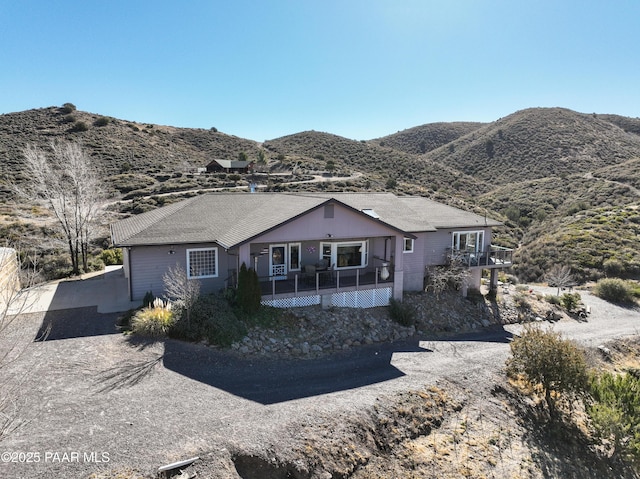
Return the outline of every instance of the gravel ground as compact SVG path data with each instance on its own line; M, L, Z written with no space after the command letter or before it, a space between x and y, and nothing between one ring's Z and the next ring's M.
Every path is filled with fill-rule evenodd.
M508 354L508 339L520 330L521 325L488 328L478 333L444 339L417 337L404 341L361 346L323 358L304 360L245 358L201 345L169 341L154 343L133 343L114 330L116 315L99 314L92 307L21 317L18 331L4 341L27 340L22 356L0 372L1 383L16 394L8 412L26 422L0 442L0 477L23 478L71 478L133 470L152 478L160 465L198 455L206 456L217 477L239 478L231 459L240 452L266 454L274 444L281 451L293 446L290 426L296 424L318 424L322 417L345 418L377 404L379 399L410 390L418 390L443 380L453 381L469 391L494 382ZM636 310L617 307L581 291L592 312L586 323L564 318L553 327L588 346L595 346L607 340L637 334L640 329L640 313ZM42 324L51 321L55 322L49 341L33 342ZM537 293L556 292L535 287Z

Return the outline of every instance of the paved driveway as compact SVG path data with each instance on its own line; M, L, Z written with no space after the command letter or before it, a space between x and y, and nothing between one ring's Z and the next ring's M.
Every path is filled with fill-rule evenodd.
M142 303L129 301L127 282L122 266L107 266L103 272L86 274L79 278L50 282L33 288L23 293L23 301L17 305L16 309L20 308L24 312L42 312L96 306L99 313L105 313L126 311L140 305Z

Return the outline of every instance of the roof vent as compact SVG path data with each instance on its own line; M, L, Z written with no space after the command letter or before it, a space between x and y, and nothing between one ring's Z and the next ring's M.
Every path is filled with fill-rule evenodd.
M361 211L366 214L376 219L379 219L379 215L372 209L368 209L368 208L366 209L362 209Z

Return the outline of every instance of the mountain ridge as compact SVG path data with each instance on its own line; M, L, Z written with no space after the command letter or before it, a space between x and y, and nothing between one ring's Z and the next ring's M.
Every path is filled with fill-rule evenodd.
M289 173L300 180L324 173L347 178L357 171L357 180L291 184L265 176L254 181L269 180L268 188L281 190L370 191L391 191L397 194L420 195L497 218L507 226L497 231L496 240L505 246L518 247L515 258L519 263L518 273L524 280L537 279L560 258L587 279L597 277L598 261L604 275L604 264L613 260L624 262L623 275L640 278L640 248L629 247L629 235L621 230L626 222L635 226L640 184L640 119L611 114L586 114L559 107L523 109L490 123L460 122L425 124L375 139L357 141L326 132L304 131L259 143L217 131L137 123L77 110L66 105L0 115L0 168L5 184L4 199L11 198L7 184L26 180L21 173L22 150L29 143L46 149L51 141L78 141L95 161L115 194L135 200L129 212L143 211L164 204L164 200L136 200L174 191L195 191L204 188L236 186L242 177L229 179L225 174L200 177L191 173L216 158L235 159L242 155L258 163L264 172ZM590 243L603 244L587 234L557 255L562 230L552 240L554 250L534 237L579 224L602 236L602 230L589 222L574 222L574 215L592 215L616 234L607 235L610 247L599 255L589 251Z

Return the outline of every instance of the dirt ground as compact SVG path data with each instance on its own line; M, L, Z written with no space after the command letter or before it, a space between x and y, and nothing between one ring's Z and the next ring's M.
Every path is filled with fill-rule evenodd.
M472 477L477 478L636 477L592 447L587 437L567 428L549 428L536 405L507 383L502 367L508 354L508 341L520 326L446 338L419 337L411 341L363 347L328 358L304 361L287 361L237 357L202 346L169 341L162 343L133 343L113 329L117 315L102 315L89 308L25 317L19 329L2 341L28 340L22 355L0 373L2 384L17 393L9 411L23 423L0 442L0 453L39 453L39 462L20 462L25 456L1 456L0 477L124 479L156 477L159 466L188 458L199 457L181 476L231 479ZM639 311L613 306L585 294L593 313L585 322L566 317L552 326L588 347L594 362L602 360L597 346L604 345L612 354L608 367L627 368L637 363L639 347L635 339L640 323ZM47 320L64 325L47 342L32 341ZM93 326L88 334L84 327L88 321Z

